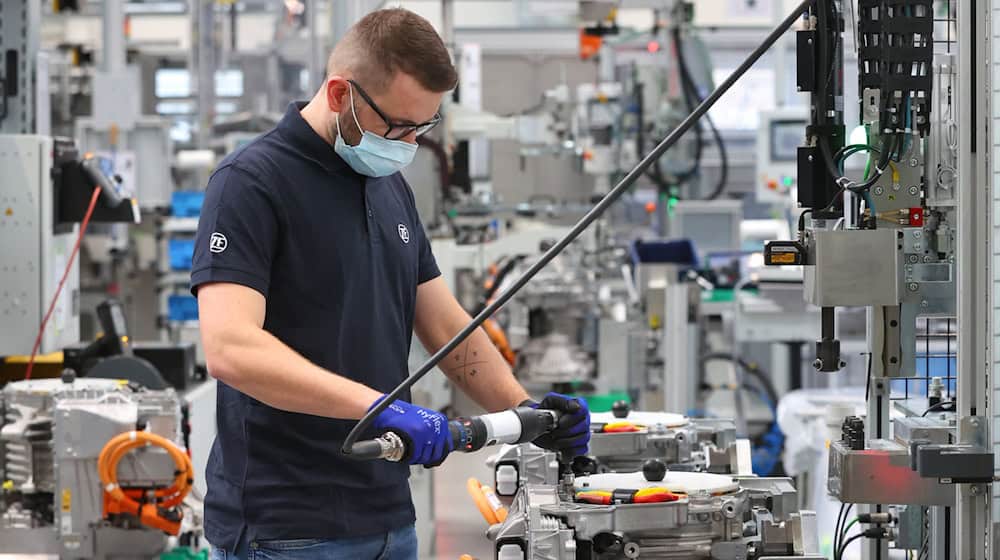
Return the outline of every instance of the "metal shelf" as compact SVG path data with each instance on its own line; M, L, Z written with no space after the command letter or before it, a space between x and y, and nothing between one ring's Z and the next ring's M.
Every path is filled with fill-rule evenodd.
M158 279L158 286L163 287L171 287L181 285L188 285L190 282L190 271L172 271L166 273Z
M171 217L164 220L161 229L162 233L196 233L198 225L199 217L183 218Z

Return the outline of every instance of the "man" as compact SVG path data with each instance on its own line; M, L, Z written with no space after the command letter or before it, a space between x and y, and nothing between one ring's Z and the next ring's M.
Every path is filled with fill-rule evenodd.
M338 450L354 422L405 377L412 332L430 352L439 349L470 320L441 277L418 216L411 190L398 172L414 156L417 136L435 126L443 94L455 87L458 78L443 43L428 22L406 10L394 9L373 12L354 25L330 56L325 84L308 104L293 104L275 129L223 160L210 180L198 232L191 283L199 302L201 333L209 372L218 380L217 436L207 468L206 535L218 558L416 558L414 515L407 479L410 465L379 461L361 462L342 456ZM450 379L486 409L496 411L531 402L485 334L479 330L440 365ZM453 448L442 415L405 402L406 398L379 415L374 427L401 432L412 446L409 464L439 465ZM589 415L583 402L550 393L539 406L566 411L558 429L535 443L572 454L584 454L589 437Z

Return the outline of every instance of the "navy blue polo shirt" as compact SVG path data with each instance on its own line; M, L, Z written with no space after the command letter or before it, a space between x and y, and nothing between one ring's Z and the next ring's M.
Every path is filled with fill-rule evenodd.
M417 285L440 275L415 207L413 193L400 174L375 179L356 174L300 116L300 104L292 104L277 127L224 159L210 178L197 234L191 279L192 293L205 283L226 282L252 287L266 297L265 329L314 364L386 393L406 377ZM408 484L409 466L381 461L360 462L343 457L338 450L355 421L333 419L278 410L219 382L217 405L217 434L207 466L206 537L214 545L232 550L244 530L249 540L331 538L376 534L413 524L415 517Z

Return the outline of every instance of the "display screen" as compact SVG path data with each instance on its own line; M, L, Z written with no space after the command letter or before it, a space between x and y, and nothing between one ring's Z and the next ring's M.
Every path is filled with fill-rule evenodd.
M733 228L738 228L740 224L733 222L733 213L714 213L693 212L679 214L681 236L692 240L700 252L704 253L731 250L733 246L733 240L738 238L738 232Z
M806 122L801 120L783 120L770 122L770 155L772 161L785 162L796 161L798 148L803 144L804 140Z
M172 98L186 98L195 95L192 84L190 72L186 69L180 68L160 68L155 71L155 94L157 98L167 99ZM215 92L217 97L242 97L244 92L244 81L243 71L238 69L216 70L215 77Z
M155 71L155 93L157 98L181 98L188 97L192 94L190 74L187 69L177 68L161 68Z
M232 69L215 71L215 83L216 95L219 97L240 97L244 94L243 74L242 70Z

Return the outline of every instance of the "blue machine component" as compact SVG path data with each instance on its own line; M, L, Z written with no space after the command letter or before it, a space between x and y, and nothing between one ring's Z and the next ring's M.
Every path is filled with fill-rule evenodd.
M665 241L649 241L635 240L630 247L630 251L633 264L642 263L667 263L694 266L698 265L698 259L693 242L687 239Z
M172 295L168 297L168 319L171 321L190 321L198 319L198 303L195 297L188 295Z
M168 242L168 252L171 271L185 271L191 269L195 243L195 239L170 239Z
M205 193L201 191L177 191L172 194L171 203L171 209L173 217L198 217L205 198Z

